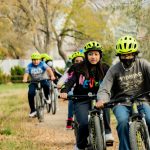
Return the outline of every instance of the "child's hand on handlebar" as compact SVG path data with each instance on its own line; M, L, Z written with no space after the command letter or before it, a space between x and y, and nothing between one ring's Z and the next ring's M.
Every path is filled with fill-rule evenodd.
M100 100L96 102L96 107L99 108L103 108L104 106L104 101L102 100Z
M56 79L55 76L52 76L49 78L53 81Z
M69 94L66 93L60 93L60 98L65 99L67 99L67 95Z

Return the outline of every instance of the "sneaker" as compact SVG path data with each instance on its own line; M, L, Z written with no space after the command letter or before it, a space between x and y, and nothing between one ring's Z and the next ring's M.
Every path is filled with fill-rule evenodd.
M106 143L107 142L113 142L114 141L114 137L113 137L112 133L108 133L110 134L105 134Z
M32 111L29 115L29 117L34 118L32 117L36 117L37 113L35 110L33 113Z
M72 131L73 127L72 124L73 126L72 122L73 124L73 119L72 118L68 118L67 122L66 129L71 129Z
M79 149L76 144L74 147L74 150L86 150L84 149Z

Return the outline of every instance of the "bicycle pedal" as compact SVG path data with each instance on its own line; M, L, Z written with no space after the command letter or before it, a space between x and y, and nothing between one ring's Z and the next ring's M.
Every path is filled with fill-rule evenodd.
M113 146L113 142L115 141L107 141L106 144L106 146Z

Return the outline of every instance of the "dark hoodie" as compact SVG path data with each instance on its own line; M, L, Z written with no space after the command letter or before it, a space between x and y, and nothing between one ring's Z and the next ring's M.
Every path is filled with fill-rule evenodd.
M93 92L91 93L96 94L98 90L99 86L99 85L102 81L109 67L109 66L100 62L95 65L91 65L89 62L85 61L82 62L78 64L73 65L68 71L69 76L68 79L62 87L61 92L62 93L68 93L74 85L74 92L73 90L74 95L86 95L90 92Z

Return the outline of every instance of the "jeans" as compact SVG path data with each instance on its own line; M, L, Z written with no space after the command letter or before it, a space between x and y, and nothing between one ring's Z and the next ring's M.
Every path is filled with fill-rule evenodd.
M117 121L117 130L120 143L119 144L119 150L130 150L129 135L129 122L128 124L129 117L131 113L131 108L130 106L118 105L113 108L113 111L116 117ZM150 106L148 104L144 104L140 106L139 105L138 109L141 113L145 113L145 115L146 121L150 132Z
M82 101L84 102L78 102L74 103L74 110L77 121L79 123L79 127L77 133L78 131L77 136L77 147L81 149L84 149L87 145L88 144L87 140L88 134L89 136L88 129L88 114L91 107L91 106L90 102L86 101ZM109 109L106 109L104 112L104 116L105 132L107 133L111 133L110 122L110 118Z
M36 83L30 83L29 85L28 96L28 100L31 111L32 112L36 111L35 110L35 106L34 101L35 92L37 85ZM50 82L46 80L42 80L41 83L42 89L43 87L45 97L48 98L48 96L50 93Z

